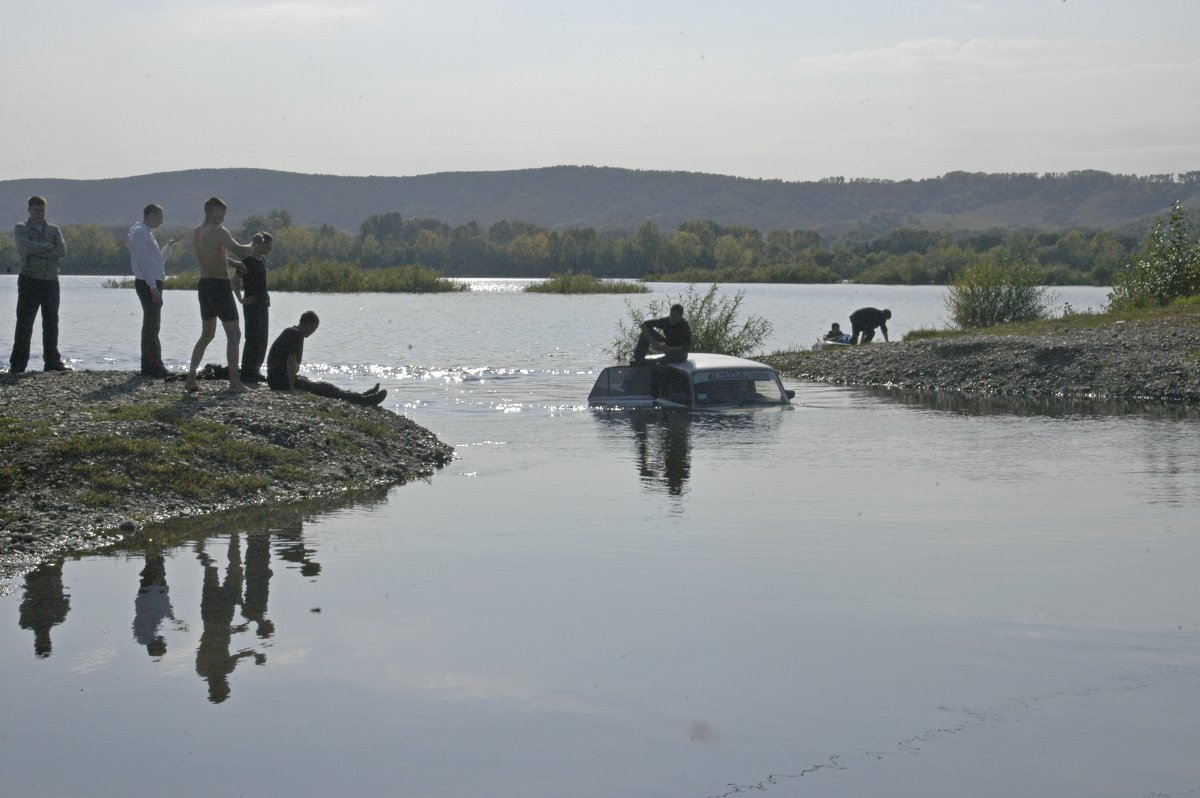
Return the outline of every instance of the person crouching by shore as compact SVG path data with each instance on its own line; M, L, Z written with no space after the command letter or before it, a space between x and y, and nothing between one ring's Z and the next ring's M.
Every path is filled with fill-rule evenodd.
M873 340L876 328L880 329L885 342L888 341L888 333L886 323L892 316L890 309L879 310L873 307L864 307L852 313L850 319L852 327L851 338L851 343L867 343Z
M378 384L364 393L343 390L329 383L308 379L297 374L303 355L304 340L315 332L321 322L314 311L309 310L302 313L298 325L284 329L273 343L267 357L267 381L271 390L295 392L302 391L364 405L378 405L386 398L387 390L379 390Z
M217 318L221 320L226 335L229 393L242 393L247 390L241 382L239 370L239 354L241 334L238 311L229 275L230 266L240 271L245 268L240 261L228 258L227 251L241 258L254 254L251 246L238 243L223 225L227 207L220 198L212 197L204 204L205 220L193 233L193 246L200 269L198 293L202 323L202 333L193 350L184 390L193 392L199 389L196 379L197 370L208 344L215 335Z
M253 254L241 260L246 270L244 274L236 273L233 277L233 287L242 306L245 342L242 351L240 374L243 383L259 383L267 382L261 371L268 347L268 332L270 299L267 288L267 275L265 259L272 249L273 237L268 231L256 233L251 242Z

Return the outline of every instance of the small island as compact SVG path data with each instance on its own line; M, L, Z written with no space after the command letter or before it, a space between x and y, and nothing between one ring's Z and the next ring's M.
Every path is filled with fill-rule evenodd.
M358 406L305 394L260 390L237 396L224 395L215 384L194 395L185 395L180 384L118 371L0 374L0 577L5 577L61 548L80 546L120 531L133 531L146 524L198 516L230 509L344 495L349 492L427 478L453 458L452 448L409 419L382 408Z
M565 294L628 294L649 293L650 289L641 283L615 279L600 279L587 272L576 273L569 271L561 274L553 274L547 279L526 285L523 291L534 293Z
M1102 314L1077 314L1062 318L994 326L981 330L951 331L901 342L863 345L810 352L776 353L764 359L789 377L812 381L924 391L945 391L1027 398L1140 400L1200 405L1200 304L1185 304L1162 308Z

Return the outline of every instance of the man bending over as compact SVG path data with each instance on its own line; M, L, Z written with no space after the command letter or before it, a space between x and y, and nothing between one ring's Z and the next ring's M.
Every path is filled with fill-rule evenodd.
M879 328L885 341L888 341L888 332L886 323L892 316L890 309L879 310L873 307L866 307L855 311L849 316L852 325L851 344L867 343L873 340L876 328Z

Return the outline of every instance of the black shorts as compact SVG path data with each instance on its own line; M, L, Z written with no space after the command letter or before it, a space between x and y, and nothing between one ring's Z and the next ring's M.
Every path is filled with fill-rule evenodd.
M230 279L217 278L200 278L198 289L198 295L202 320L217 317L223 322L238 321L239 315Z

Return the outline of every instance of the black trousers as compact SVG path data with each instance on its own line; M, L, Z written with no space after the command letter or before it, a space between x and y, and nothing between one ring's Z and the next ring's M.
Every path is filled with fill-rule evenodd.
M295 378L295 388L298 390L329 398L334 398L358 404L375 404L359 393L342 389L330 383L314 380L310 380L298 374ZM268 373L268 384L271 390L287 390L286 378Z
M244 319L245 337L241 360L240 373L243 381L253 380L260 372L268 349L268 337L269 305L255 303L242 306Z
M161 306L154 303L149 283L141 279L136 279L134 287L142 308L142 322L140 343L141 353L140 368L142 375L159 376L166 370L162 361L159 335L161 326ZM156 286L162 296L163 281L156 281Z
M639 337L633 353L633 360L639 361L645 358L649 351L653 343L665 343L665 338L659 335L655 335L653 342L650 337L643 332ZM673 352L664 355L660 362L667 363L682 362L688 359L688 352Z
M875 327L860 326L852 322L852 329L851 342L856 344L859 343L867 343L873 340L875 333Z
M18 276L18 297L16 313L16 324L13 347L10 359L10 366L13 373L24 372L28 365L33 327L39 309L42 315L42 336L44 365L55 366L61 364L61 356L58 350L60 288L58 279L47 280L34 278L23 274Z

